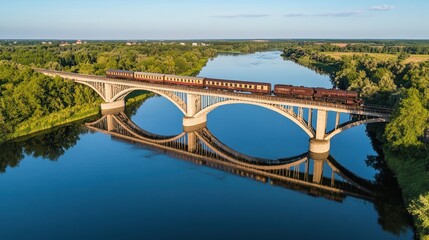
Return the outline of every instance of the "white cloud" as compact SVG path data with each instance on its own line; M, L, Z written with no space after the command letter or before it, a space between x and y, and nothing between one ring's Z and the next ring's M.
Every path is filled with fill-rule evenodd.
M312 14L296 13L292 13L284 14L284 17L309 17L313 16L322 17L348 17L357 16L362 14L362 11L356 10L354 11L347 11L331 12Z
M213 15L210 17L221 18L259 18L271 16L267 14L234 14L232 15Z
M379 11L384 11L393 10L395 7L391 5L378 5L376 6L372 6L368 9L370 10Z
M283 16L288 17L296 17L307 16L305 14L301 13L288 13Z

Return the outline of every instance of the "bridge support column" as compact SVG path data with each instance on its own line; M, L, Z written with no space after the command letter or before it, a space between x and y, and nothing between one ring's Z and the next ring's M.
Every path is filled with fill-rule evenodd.
M323 166L325 161L323 160L318 159L313 161L313 179L312 179L314 183L321 183L323 176Z
M124 111L125 107L125 101L123 100L119 100L114 102L101 103L101 111L103 115L110 114L118 112Z
M188 132L187 135L187 140L188 152L196 152L197 148L197 137L195 133L196 132Z
M197 130L206 126L207 116L208 115L201 115L197 117L195 117L196 113L198 113L201 109L201 96L199 95L191 94L187 94L187 110L186 115L183 120L183 128L185 132L193 131Z
M329 156L329 152L319 153L309 152L309 159L310 157L313 161L313 177L312 181L315 183L320 183L322 182L323 174L323 170L324 164L327 160Z
M115 130L113 115L110 114L106 116L107 126L107 131L111 132L111 131Z
M330 140L325 140L326 125L327 119L327 114L326 110L319 110L321 109L317 110L316 129L316 134L315 138L311 139L310 140L309 147L309 151L313 153L328 153L330 149Z

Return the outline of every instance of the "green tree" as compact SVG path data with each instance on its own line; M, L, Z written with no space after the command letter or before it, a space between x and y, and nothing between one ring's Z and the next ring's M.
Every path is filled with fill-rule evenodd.
M419 146L423 143L419 139L423 134L425 128L428 127L429 111L426 109L421 101L422 97L418 90L414 88L404 90L406 96L400 100L399 106L393 114L391 122L386 127L386 137L391 146L395 149L397 149L415 146Z

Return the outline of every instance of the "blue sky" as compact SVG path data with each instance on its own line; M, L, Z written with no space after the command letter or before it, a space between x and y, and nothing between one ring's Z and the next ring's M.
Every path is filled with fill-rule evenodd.
M183 0L179 1L165 0L75 0L68 1L49 0L14 0L0 5L0 39L167 39L203 39L250 38L374 38L429 39L429 0L386 0L382 1L368 0L353 1L349 0L234 0Z

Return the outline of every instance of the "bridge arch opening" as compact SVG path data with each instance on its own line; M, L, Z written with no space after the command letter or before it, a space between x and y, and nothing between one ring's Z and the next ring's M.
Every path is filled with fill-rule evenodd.
M140 105L135 107L131 112L128 108L126 111L128 116L133 123L144 131L164 136L173 136L181 133L183 129L182 123L183 115L183 111L170 98L166 97L163 93L159 94L155 91L143 89L138 88L127 91L123 91L121 98L124 98L134 91L145 91L155 93L156 95L148 98Z
M123 99L132 92L140 90L141 91L145 91L154 93L163 97L167 99L172 103L184 114L186 114L186 111L182 105L180 105L176 100L178 99L174 99L173 100L172 95L168 95L162 91L156 90L149 88L139 87L135 87L137 88L129 88L122 91L118 93L113 97L111 101L115 101L121 99Z
M228 106L223 106L215 109L210 115L207 125L215 137L235 151L251 156L269 159L276 159L285 157L298 155L308 151L308 137L293 121L288 121L280 114L263 107L246 104L228 104Z
M197 113L196 112L195 117L199 117L204 115L208 115L209 113L222 106L231 105L249 105L259 107L270 110L279 114L284 117L285 117L302 129L310 138L314 138L314 131L311 126L306 125L303 121L290 113L285 109L279 108L275 106L271 105L253 102L242 101L234 100L226 100L228 101L224 101L213 104L203 109Z

